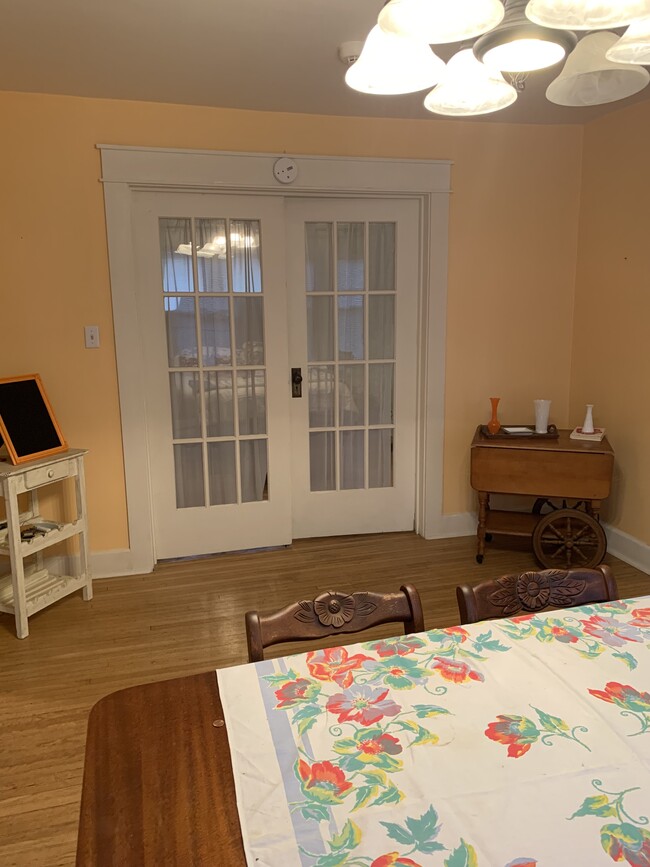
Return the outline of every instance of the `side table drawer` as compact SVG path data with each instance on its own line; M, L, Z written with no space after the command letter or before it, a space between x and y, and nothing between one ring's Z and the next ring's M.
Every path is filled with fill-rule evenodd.
M24 478L25 489L30 489L38 487L42 485L68 477L71 471L71 466L69 461L62 461L48 467L42 467L26 472Z

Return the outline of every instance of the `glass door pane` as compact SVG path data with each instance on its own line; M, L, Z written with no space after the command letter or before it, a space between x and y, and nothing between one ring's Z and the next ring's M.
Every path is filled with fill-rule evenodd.
M269 498L263 280L261 265L261 232L259 220L231 219L221 216L210 218L159 218L159 233L161 250L162 300L165 313L177 505L178 509L261 501Z
M305 222L305 291L306 299L311 491L347 490L393 486L394 411L395 397L395 347L396 231L394 222L338 222Z

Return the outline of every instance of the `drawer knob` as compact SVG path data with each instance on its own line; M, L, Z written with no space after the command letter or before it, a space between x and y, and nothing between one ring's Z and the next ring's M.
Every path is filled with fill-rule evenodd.
M53 478L54 474L54 470L52 469L50 469L47 473L47 477L49 478Z

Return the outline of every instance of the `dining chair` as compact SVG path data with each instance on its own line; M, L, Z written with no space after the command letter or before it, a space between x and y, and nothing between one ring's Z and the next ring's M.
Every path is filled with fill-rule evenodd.
M245 617L249 662L262 661L264 648L277 644L287 642L313 640L340 634L355 633L377 625L402 621L405 634L424 631L424 622L421 602L417 590L411 584L403 584L398 592L389 593L367 592L354 592L349 594L338 591L329 591L322 593L314 599L295 602L272 614L261 614L256 611L248 611Z
M618 591L615 579L609 567L603 564L595 568L560 570L551 569L506 575L483 582L473 587L465 584L457 586L456 592L461 624L466 624L486 620L513 616L521 612L534 613L542 610L570 607L591 603L611 601L618 598Z

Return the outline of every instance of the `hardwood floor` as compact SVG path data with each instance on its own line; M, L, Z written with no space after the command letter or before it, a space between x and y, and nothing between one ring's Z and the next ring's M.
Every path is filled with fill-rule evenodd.
M74 863L87 714L100 697L123 687L246 662L243 614L248 609L272 610L300 597L312 598L325 589L394 589L407 579L420 590L427 628L458 623L454 589L459 582L477 583L485 578L536 567L526 544L505 548L489 546L484 565L476 565L474 537L429 541L409 533L297 541L291 548L254 553L240 553L162 564L150 575L102 580L94 583L95 599L85 604L80 594L67 598L29 619L30 637L20 642L15 636L13 618L0 614L0 863L5 867L68 867ZM622 597L650 594L650 576L608 556Z

